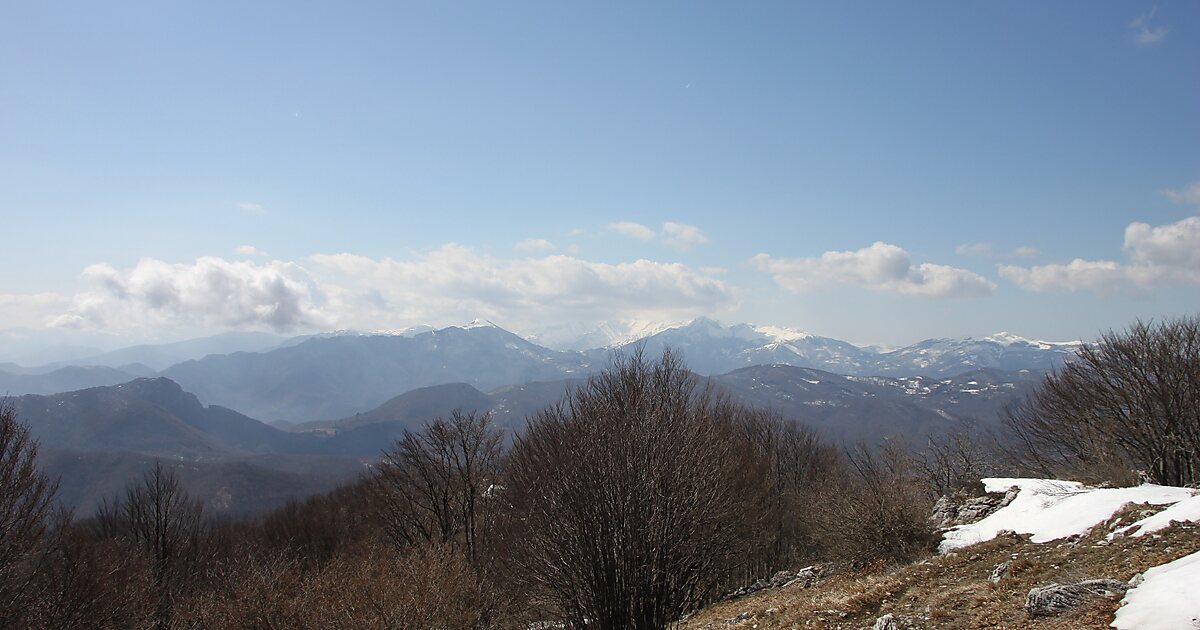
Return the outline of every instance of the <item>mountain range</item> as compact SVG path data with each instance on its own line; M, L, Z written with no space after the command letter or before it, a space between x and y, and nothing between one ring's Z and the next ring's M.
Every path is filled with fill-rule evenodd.
M884 351L791 329L743 324L727 326L702 318L637 339L582 351L550 349L486 322L436 329L427 327L384 333L339 332L280 341L263 338L213 337L191 349L223 343L274 344L260 350L210 354L186 360L157 371L141 362L118 367L90 366L27 368L0 366L0 391L12 395L55 392L120 383L140 376L167 376L207 404L216 404L280 426L342 418L370 411L400 393L423 387L461 382L483 391L535 382L585 377L606 365L612 352L630 352L639 346L652 355L669 346L681 353L692 370L703 375L716 375L759 365L787 365L852 376L955 377L978 369L1042 372L1056 367L1071 356L1079 344L1034 341L1003 333L981 338L927 340L902 348ZM176 344L169 351L152 346L105 353L110 362L169 355L187 348Z
M643 350L652 356L669 346L681 352L698 375L733 398L805 422L830 439L850 442L901 433L914 441L969 421L985 426L996 423L1002 409L1037 384L1043 373L1069 357L1074 345L1037 342L1001 335L975 340L932 340L894 351L880 352L791 330L743 325L724 327L710 320L699 320L611 348L580 352L551 350L488 323L384 334L337 333L286 340L264 351L215 354L178 363L158 373L145 365L21 368L0 376L0 385L37 391L8 400L42 445L42 466L64 478L64 500L85 508L118 489L131 471L143 469L156 457L186 467L190 486L229 513L248 512L330 486L359 472L406 431L458 409L492 413L497 425L511 436L519 433L527 417L555 402L609 362L610 353Z

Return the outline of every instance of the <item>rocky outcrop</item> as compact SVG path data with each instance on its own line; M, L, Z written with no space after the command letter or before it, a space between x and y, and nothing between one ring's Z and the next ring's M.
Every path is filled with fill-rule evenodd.
M974 523L988 516L1011 503L1016 497L1019 491L1019 487L1013 486L1004 493L988 493L981 496L972 497L961 491L943 496L935 503L931 517L936 529L943 531L959 525Z
M1121 596L1130 588L1127 583L1108 579L1090 579L1070 584L1059 584L1055 583L1031 589L1027 595L1025 609L1030 615L1039 616L1056 615L1067 611L1081 604L1088 599L1094 597L1104 597L1113 598Z
M809 566L794 572L788 571L779 571L769 579L760 579L750 585L742 587L721 597L718 601L737 599L768 588L777 588L799 584L809 588L821 578L822 570L820 566Z

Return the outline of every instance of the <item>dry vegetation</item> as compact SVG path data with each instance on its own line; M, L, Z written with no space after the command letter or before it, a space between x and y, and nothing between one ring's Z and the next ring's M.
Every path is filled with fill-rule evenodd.
M1032 617L1024 611L1025 596L1032 587L1098 577L1127 581L1141 572L1200 550L1200 524L1182 522L1154 534L1136 538L1119 536L1110 543L1104 539L1110 531L1162 509L1154 506L1127 506L1107 523L1078 538L1033 545L1026 536L1010 535L892 569L878 567L837 573L808 588L799 585L761 592L743 599L715 604L680 623L679 628L870 628L877 618L888 613L912 618L918 628L976 629L1023 628L1050 630L1071 630L1109 627L1120 599L1096 598L1072 612L1052 617ZM1012 562L1007 574L995 585L988 580L996 566L1005 562Z

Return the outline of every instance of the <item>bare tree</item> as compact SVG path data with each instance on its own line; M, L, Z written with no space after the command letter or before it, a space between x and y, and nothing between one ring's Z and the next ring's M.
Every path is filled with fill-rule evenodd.
M491 426L491 414L454 410L449 419L436 418L419 432L407 431L391 450L385 452L374 486L385 531L398 545L433 544L461 544L469 560L476 562L482 549L481 537L488 528L485 520L491 517L483 504L496 481L501 454L502 435Z
M919 474L923 476L930 492L937 496L946 495L961 490L982 491L981 479L995 470L995 450L992 438L976 430L971 426L962 426L944 433L928 436L925 447L919 454L914 464Z
M95 528L102 538L116 538L131 542L147 559L157 602L157 618L159 627L170 626L174 599L180 590L187 587L198 566L204 523L202 502L192 499L182 487L175 474L156 459L153 468L126 488L124 495L102 504L95 518Z
M526 433L515 442L507 466L505 498L512 503L512 524L520 529L513 558L517 574L555 605L570 625L612 628L660 628L709 599L724 577L745 563L747 520L760 518L764 468L738 433L737 408L708 388L700 388L677 355L667 351L658 362L650 362L639 352L628 358L617 358L609 368L562 401L531 419Z
M1136 322L1125 331L1105 333L1098 342L1081 347L1077 358L1046 378L1041 387L1008 413L1006 423L1011 435L1010 454L1024 467L1045 475L1068 474L1089 477L1121 477L1121 471L1136 470L1154 482L1171 485L1192 485L1200 483L1200 318L1194 316L1154 323Z
M749 557L751 561L743 578L760 577L814 558L820 553L818 525L812 514L824 500L831 483L845 475L844 463L839 450L824 440L812 429L769 410L743 410L740 422L750 447L757 455L753 458L766 466L766 491L761 509L763 521L754 533L758 543Z
M934 501L914 465L914 458L907 444L897 438L891 438L874 448L861 442L846 452L850 475L836 481L835 491L826 495L826 501L818 514L828 553L858 566L878 562L908 562L931 551L936 539L929 516Z
M50 517L59 482L51 480L37 468L37 442L30 438L29 429L18 422L14 410L6 404L0 404L0 627L15 627L20 625L34 595L30 586L35 578L51 537Z

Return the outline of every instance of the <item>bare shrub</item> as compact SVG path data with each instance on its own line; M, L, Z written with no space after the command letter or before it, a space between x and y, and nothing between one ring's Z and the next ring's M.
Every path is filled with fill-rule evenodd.
M924 448L913 462L917 472L923 477L930 491L938 497L960 491L966 491L970 494L981 494L983 490L981 479L996 471L996 451L993 438L982 434L969 425L929 437Z
M102 538L129 542L142 553L148 564L157 604L158 627L170 626L174 600L182 590L190 586L201 565L201 544L204 527L202 502L192 499L182 487L174 473L156 460L153 468L140 479L130 483L123 495L103 502L93 522L94 531Z
M615 359L609 368L551 408L531 419L526 434L517 440L508 463L504 497L512 504L511 525L521 528L512 560L518 576L559 609L559 614L576 627L589 623L604 627L660 628L709 599L723 578L744 564L750 520L760 519L764 469L738 436L736 407L698 384L676 355L667 350L658 362L650 362L640 353Z
M761 410L745 410L740 421L750 448L758 454L750 460L762 462L765 467L766 490L763 495L762 518L754 533L755 546L750 555L744 578L749 579L769 575L781 569L792 568L817 559L821 553L820 524L815 516L835 480L845 475L844 463L838 450L810 428L771 411Z
M97 539L87 528L68 524L64 514L56 525L60 535L54 548L48 555L39 573L39 604L30 610L28 626L47 630L80 628L115 629L152 628L156 622L156 605L151 575L141 550L122 541Z
M1156 483L1182 486L1200 484L1200 316L1152 323L1137 322L1121 333L1107 332L1098 342L1081 347L1078 358L1051 375L1022 403L1009 410L1005 421L1010 433L1009 456L1026 471L1047 476L1071 475L1086 481L1132 481L1134 469Z
M913 458L907 446L898 440L892 438L876 449L860 444L847 453L850 474L826 496L826 504L819 514L828 553L858 566L879 562L904 563L927 554L933 549L936 539L929 517L933 501L914 468Z
M373 487L376 482L372 479L352 483L325 494L312 496L302 500L294 500L262 516L253 532L258 533L261 544L269 551L284 553L306 569L321 566L376 535L380 529L376 496Z
M304 572L292 561L280 556L265 561L241 562L232 567L222 589L202 592L182 601L175 623L176 627L205 628L386 629L392 630L461 629L479 627L486 605L473 570L460 550L448 547L421 547L402 552L391 545L374 545L338 557L317 571Z
M58 486L37 468L37 442L30 437L29 429L19 423L13 408L0 402L0 628L21 626L32 603L36 598L35 580L46 553L53 543L50 520L52 505Z
M468 558L475 562L482 550L482 537L490 528L491 512L484 509L489 488L496 482L501 452L501 433L492 427L490 414L454 410L449 419L436 418L419 432L407 431L391 450L385 452L374 485L383 526L387 534L400 546L423 544L461 544Z

